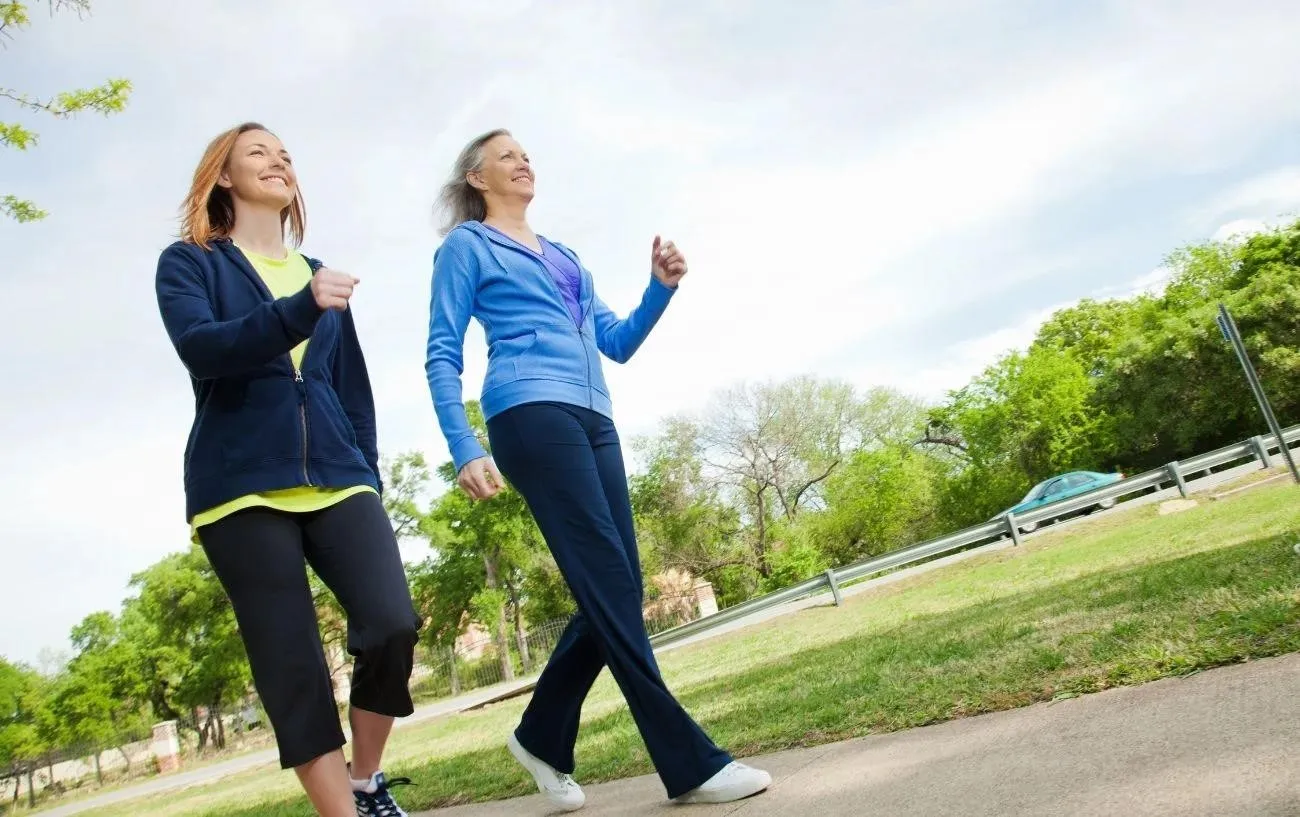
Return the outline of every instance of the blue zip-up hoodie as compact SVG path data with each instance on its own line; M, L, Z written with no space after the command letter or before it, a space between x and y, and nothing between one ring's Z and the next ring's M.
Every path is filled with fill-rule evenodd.
M489 359L480 403L487 419L515 406L538 401L558 402L585 407L612 418L612 404L601 366L600 353L620 364L630 359L667 308L674 291L652 277L639 306L622 320L595 295L592 277L573 251L554 241L550 242L572 260L581 272L580 298L583 320L576 324L553 278L540 259L474 220L452 229L435 253L426 370L437 417L457 470L486 453L469 425L463 402L462 385L464 336L471 316L485 329Z
M195 417L185 450L184 471L187 522L203 511L244 495L302 486L341 488L367 484L381 491L373 395L351 311L320 311L308 286L290 297L275 299L243 253L227 239L219 239L208 249L177 241L162 252L157 266L156 293L165 329L190 375L196 403ZM290 355L292 349L310 337L300 372L295 370ZM322 262L307 258L314 274Z

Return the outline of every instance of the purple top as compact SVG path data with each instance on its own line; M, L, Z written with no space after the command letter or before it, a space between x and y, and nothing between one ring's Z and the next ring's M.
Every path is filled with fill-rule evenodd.
M544 251L540 254L496 228L485 224L490 229L509 240L542 262L554 281L568 310L576 325L581 326L583 316L580 302L581 272L577 266L571 259L542 236L537 237Z

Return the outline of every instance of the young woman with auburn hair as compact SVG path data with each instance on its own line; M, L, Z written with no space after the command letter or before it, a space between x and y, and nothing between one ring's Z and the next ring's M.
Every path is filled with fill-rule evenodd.
M330 817L401 817L389 787L409 780L386 780L379 763L394 718L414 711L408 687L420 619L414 610L395 538L381 501L374 404L366 367L349 304L358 280L295 251L305 233L305 211L291 159L278 138L258 123L246 123L220 134L205 150L183 208L181 239L164 250L157 266L156 291L164 327L189 374L195 398L195 416L184 454L185 516L231 601L259 693L277 738L282 767L294 769L318 813ZM341 728L306 571L308 563L336 596L348 616L348 649L354 660L349 714L354 744L352 764L345 764Z

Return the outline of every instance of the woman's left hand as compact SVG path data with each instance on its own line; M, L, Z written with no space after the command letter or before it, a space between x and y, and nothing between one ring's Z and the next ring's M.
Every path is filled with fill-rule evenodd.
M672 241L662 242L660 236L655 236L652 247L652 274L659 282L674 290L687 272L687 265L684 257Z

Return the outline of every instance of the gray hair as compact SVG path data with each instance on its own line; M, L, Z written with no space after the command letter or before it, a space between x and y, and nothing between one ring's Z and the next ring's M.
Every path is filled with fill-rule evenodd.
M459 154L450 179L442 186L434 212L441 212L443 216L439 234L445 235L463 222L484 220L487 214L484 194L469 184L466 178L469 173L480 170L483 163L482 150L487 143L499 136L511 136L510 132L502 127L483 134L470 141Z

